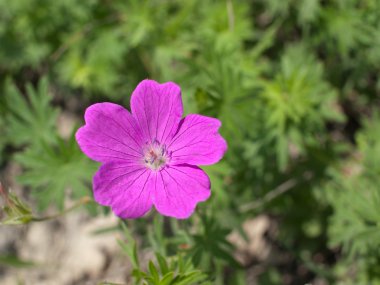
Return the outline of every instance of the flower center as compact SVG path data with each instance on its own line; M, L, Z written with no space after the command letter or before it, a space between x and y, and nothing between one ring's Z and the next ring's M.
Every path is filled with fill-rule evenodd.
M145 166L151 169L156 171L161 169L166 165L170 158L169 152L167 151L166 146L167 145L161 144L156 140L154 140L154 141L150 143L146 143L146 147L145 145L143 152L144 154L144 158L143 156Z

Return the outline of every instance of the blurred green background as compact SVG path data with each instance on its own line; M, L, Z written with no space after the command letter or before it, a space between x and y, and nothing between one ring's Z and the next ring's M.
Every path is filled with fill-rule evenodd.
M149 78L162 82L173 81L181 86L186 113L198 113L219 118L222 122L221 132L228 142L229 149L223 161L206 169L212 180L213 199L199 206L205 225L213 224L203 232L196 217L187 221L196 228L196 237L191 233L194 266L207 273L212 284L256 284L246 278L251 269L261 265L265 268L254 276L257 284L304 284L310 282L326 282L312 284L380 284L380 1L376 0L280 0L150 0L84 0L0 0L0 171L15 163L24 169L15 179L24 187L26 196L42 212L52 205L63 210L67 194L76 199L91 194L90 180L98 165L89 161L78 149L73 134L81 123L85 107L95 102L111 101L129 107L129 96L139 81ZM229 232L238 231L244 236L243 223L264 215L275 230L265 233L265 239L278 252L273 259L257 260L238 266L232 257L234 248L223 249L209 244L225 243ZM210 257L209 261L198 262L199 252ZM100 210L90 206L89 211L96 216Z

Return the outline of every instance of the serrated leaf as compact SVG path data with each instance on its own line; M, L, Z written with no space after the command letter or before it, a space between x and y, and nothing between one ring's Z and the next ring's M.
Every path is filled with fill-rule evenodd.
M71 195L75 198L80 198L89 194L90 190L88 186L97 167L95 163L91 161L81 152L76 144L74 132L67 141L55 136L55 143L49 144L42 142L38 145L27 148L24 152L17 154L15 158L25 169L24 173L18 177L18 181L23 184L31 187L33 195L36 197L40 210L46 209L49 205L54 204L60 209L63 209L65 197L68 193L67 191L71 189Z
M20 146L28 144L37 144L41 141L52 142L54 139L56 119L58 113L57 109L51 106L51 97L48 90L48 82L46 78L41 79L36 89L29 84L26 87L27 91L27 95L25 98L13 83L8 79L5 86L5 102L6 106L5 121L7 125L5 136L13 145Z

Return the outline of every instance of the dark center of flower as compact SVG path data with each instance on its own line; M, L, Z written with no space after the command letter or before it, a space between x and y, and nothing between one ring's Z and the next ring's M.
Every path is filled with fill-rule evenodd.
M145 146L143 151L144 155L143 160L144 158L144 164L149 168L156 171L161 169L166 165L170 158L169 154L166 148L166 145L162 144L161 144L156 140L154 140L154 141L150 143L146 143L146 146Z

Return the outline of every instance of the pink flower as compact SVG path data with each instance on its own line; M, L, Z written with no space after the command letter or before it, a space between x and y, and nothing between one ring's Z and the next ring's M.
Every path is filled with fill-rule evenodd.
M196 114L192 114L181 119L183 111L180 87L172 82L160 84L152 80L143 80L134 91L131 98L131 106L132 114L121 106L111 103L100 103L92 105L86 110L85 117L86 124L77 131L76 138L78 143L83 152L92 159L103 163L93 179L94 198L101 205L110 206L116 215L123 218L136 218L145 214L154 205L158 212L164 215L179 218L187 218L192 214L198 202L207 200L210 196L210 182L207 174L196 165L209 165L218 162L223 156L228 146L218 132L221 122L216 119Z

